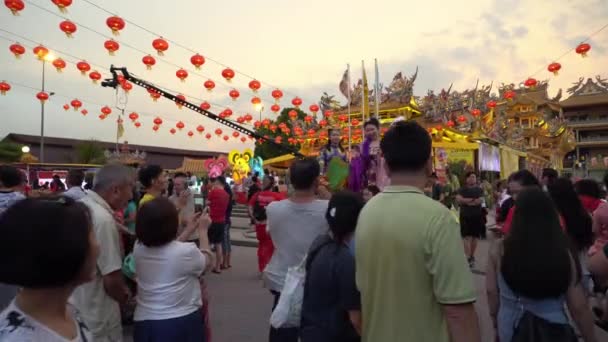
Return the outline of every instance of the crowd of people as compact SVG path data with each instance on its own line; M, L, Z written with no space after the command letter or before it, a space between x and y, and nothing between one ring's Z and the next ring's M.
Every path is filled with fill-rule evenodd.
M608 278L608 204L597 181L560 178L555 170L546 169L539 181L529 170L516 171L492 190L479 183L475 172L467 172L462 179L448 173L449 193L433 173L431 153L432 143L427 131L415 122L395 122L380 140L378 134L379 124L372 119L363 126L370 137L360 149L361 172L356 174L356 189L328 192L327 174L335 157L347 163L338 138L330 134L330 142L318 158L298 158L291 165L285 182L270 174L250 174L244 184L248 194L248 212L258 240L258 266L273 309L293 291L287 291L290 272L301 265L305 271L298 325L269 326L269 342L321 342L392 341L481 342L479 315L474 305L479 298L472 279L478 241L486 237L488 215L495 206L497 227L493 231L485 277L489 310L498 341L533 341L539 333L553 341L597 341L590 298L594 300L596 319L602 328L608 320L608 306L597 293L605 293ZM89 191L81 188L85 174L72 170L68 176L68 189L47 197L24 197L22 172L10 166L0 166L0 281L5 298L1 298L0 341L121 341L130 303L134 303L133 320L135 341L211 341L206 276L210 273L220 274L231 267L230 228L234 195L223 175L203 184L204 204L197 204L189 186L193 180L186 174L174 174L170 186L165 170L152 164L138 170L114 164L98 169Z

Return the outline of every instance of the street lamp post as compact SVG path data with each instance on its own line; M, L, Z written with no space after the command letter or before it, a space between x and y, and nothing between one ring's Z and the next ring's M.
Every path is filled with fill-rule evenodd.
M45 105L45 101L41 101L41 115L40 138L40 163L44 163L44 123ZM51 62L56 58L50 52L41 57L42 67L42 80L41 91L44 92L45 90L45 68L46 62ZM48 95L51 96L55 94L52 92Z
M259 112L259 121L262 121L262 113L264 109L264 106L260 103L254 105L254 109Z

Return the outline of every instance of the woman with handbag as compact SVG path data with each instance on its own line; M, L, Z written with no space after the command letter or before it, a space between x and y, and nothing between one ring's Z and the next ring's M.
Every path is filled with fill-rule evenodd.
M496 241L491 248L486 277L486 283L490 313L500 342L562 342L579 341L569 323L566 305L585 342L596 342L592 316L588 306L581 280L581 272L577 254L571 248L568 240L561 227L556 208L550 197L539 188L529 188L520 193L516 200L517 209L514 214L510 232L505 239Z

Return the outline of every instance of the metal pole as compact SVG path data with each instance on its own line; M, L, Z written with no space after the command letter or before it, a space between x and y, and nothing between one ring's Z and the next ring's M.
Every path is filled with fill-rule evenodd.
M40 138L40 163L44 163L44 121L45 105L44 101L41 101L41 124L40 131L41 129ZM43 58L42 61L42 90L40 91L44 92L45 90L45 66L46 62Z
M352 155L352 137L351 116L351 89L350 68L350 64L347 64L347 79L348 89L347 93L348 97L348 118L349 132L348 141L349 159Z

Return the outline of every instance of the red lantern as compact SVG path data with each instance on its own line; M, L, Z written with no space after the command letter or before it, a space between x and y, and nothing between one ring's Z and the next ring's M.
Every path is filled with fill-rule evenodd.
M131 119L134 123L139 117L139 115L135 112L133 112L129 114L129 119Z
M66 62L62 59L60 58L56 58L52 63L54 67L55 67L58 72L62 72L62 71L66 66Z
M147 70L151 70L152 68L156 63L156 61L154 57L150 55L149 55L142 57L142 61L146 66Z
M49 53L49 50L45 47L41 45L37 45L33 50L34 54L38 57L39 60L43 60L45 56Z
M512 100L516 95L515 91L509 90L503 94L503 97L507 100Z
M556 62L552 62L554 63L549 64L547 68L548 71L553 73L556 77L557 76L559 71L561 68L561 64Z
M466 122L466 117L464 115L460 115L458 118L458 121L462 123Z
M101 110L102 114L106 115L110 115L112 112L111 108L107 106L105 106L101 108Z
M229 139L230 138L226 135L224 135L223 138L224 141L228 141Z
M188 72L187 71L183 69L178 69L180 70L176 71L176 77L180 79L181 82L185 82L185 80L188 76Z
M449 128L450 126L450 128L455 126L455 123L451 120L449 120L446 124Z
M91 68L90 64L88 62L84 61L79 61L76 65L77 69L81 72L82 75L85 75ZM96 72L92 72L89 76L92 80L96 81L100 79L101 77L101 75L100 74L95 71ZM95 78L93 77L93 73L97 73L95 76L99 75L99 78Z
M214 81L210 80L206 80L208 81L204 82L204 86L208 92L210 92L215 88L215 84Z
M327 126L328 123L327 120L323 119L319 121L319 126L323 128L323 127Z
M274 124L273 124L269 126L269 129L274 133L276 132L277 128L278 127Z
M471 116L472 115L475 117L477 117L481 115L481 110L477 109L473 109L471 112Z
M94 82L92 83L97 83L102 77L100 73L96 71L94 71L89 74L89 78ZM87 73L83 71L82 73L84 74Z
M252 121L252 115L248 113L244 116L245 121L248 122Z
M304 117L304 121L307 123L311 123L313 121L313 117L308 115Z
M246 121L245 120L243 117L239 117L238 116L237 121L239 124L242 124Z
M325 118L330 118L334 115L333 111L329 110L326 110L324 113Z
M288 113L288 115L291 120L295 120L298 116L298 112L295 110L290 110Z
M358 126L359 124L359 120L357 119L352 119L351 121L351 125L354 126Z
M218 127L215 131L215 134L219 136L220 135L222 134L222 130L219 128Z
M195 134L191 131L188 131L187 135L190 137L191 137Z
M276 138L275 136L275 143L280 144L282 143L282 138L281 136L277 136Z
M135 121L134 126L137 128L141 127L141 123L140 122L136 122Z
M19 15L19 12L24 9L25 6L23 1L21 0L5 0L5 6L10 10L13 15Z
M84 116L85 116L89 113L88 112L86 109L82 109L84 110L81 110L81 114Z
M60 30L64 32L68 38L71 38L74 32L75 33L77 30L77 26L72 22L68 20L63 20L59 25Z
M208 132L205 136L205 138L209 140L210 138L211 140L212 135L209 133Z
M279 112L281 108L278 104L273 104L271 107L271 111L275 113L275 114Z
M261 104L261 99L258 97L256 96L251 99L251 103L254 105L258 105Z
M228 117L232 116L233 112L230 108L226 108L223 112L224 113L226 117Z
M152 43L153 48L156 50L159 56L164 56L164 52L169 48L169 46L168 42L161 37L154 40Z
M59 12L66 13L67 11L67 7L68 7L72 4L72 0L51 0L58 8L61 11Z
M537 84L538 83L536 79L532 78L528 78L524 83L525 86L529 88L534 88Z
M155 125L152 127L152 128L154 132L157 132L159 130L159 126Z
M283 93L280 89L276 89L272 91L271 95L275 100L275 102L281 101L279 100L283 97Z
M201 67L205 62L205 58L199 54L196 54L192 56L190 60L191 62L191 64L193 64L197 70L201 69Z
M74 110L75 111L76 111L82 106L82 102L77 99L75 99L70 102L72 103L70 103Z
M173 135L178 131L174 128L172 128L168 131Z
M18 60L25 52L25 48L21 45L18 43L14 43L9 48L10 50L14 55Z
M254 127L257 129L259 129L262 125L263 124L259 121L255 121L254 123Z
M65 111L69 110L70 106L68 104L64 104L63 107L63 108Z
M320 109L318 105L314 104L313 104L309 106L309 110L314 114L316 114L319 110Z
M261 84L260 82L256 80L253 80L249 82L249 87L255 94L261 88Z
M230 90L229 95L232 99L234 101L236 101L240 95L239 91L235 89L231 89L233 90Z
M161 95L153 89L148 89L149 94L155 103L161 96Z
M296 108L300 108L298 107L302 104L302 100L298 97L295 97L292 101L292 106L293 104Z
M178 94L176 97L176 98L175 102L179 110L180 109L181 109L183 105L186 100L185 96L181 94Z
M269 119L265 119L262 121L262 125L265 127L268 127L270 125L271 121Z
M201 134L203 133L205 129L204 126L200 125L199 124L196 128L197 132L199 132Z
M113 34L115 35L119 35L119 31L121 31L125 26L125 21L121 18L117 16L112 16L106 19L106 25L111 29Z
M578 45L575 50L577 54L582 55L580 56L585 57L587 56L587 52L590 51L591 47L590 44L586 43L582 43Z
M161 118L157 117L153 120L153 122L154 124L160 126L163 122L163 120Z
M307 133L310 138L314 137L315 133L316 133L314 129L309 129L307 132Z
M128 93L131 89L132 91L133 86L130 82L126 81L122 83L121 82L121 86L124 91Z
M111 40L107 40L104 44L104 46L108 51L109 55L113 56L114 54L115 56L115 52L119 50L120 47L118 42L117 42L112 39L109 39Z
M234 138L238 138L240 134L238 133L240 132L234 131L232 134Z
M180 121L176 123L176 128L179 128L177 129L182 130L185 126L183 122Z
M348 121L348 116L346 114L342 114L338 116L338 120L342 122L344 122Z
M222 77L224 77L229 83L234 78L235 74L235 73L232 69L228 68L227 68L222 71Z
M491 100L487 102L487 107L492 109L496 107L497 105L496 101L492 100Z
M49 96L46 92L38 92L36 96L39 101L44 104L45 101L48 100Z
M241 137L240 139L242 143L245 143L246 141L246 137Z
M100 120L104 120L106 117L107 116L103 114L99 114L99 116L98 116Z
M209 110L211 106L209 103L205 101L206 102L201 103L200 108L204 110Z

